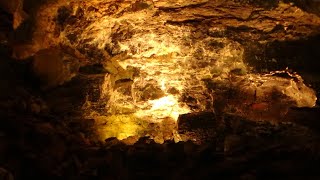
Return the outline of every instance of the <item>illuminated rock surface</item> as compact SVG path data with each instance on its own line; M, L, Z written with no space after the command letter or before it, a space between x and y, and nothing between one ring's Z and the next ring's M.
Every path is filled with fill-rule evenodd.
M97 127L102 139L115 136L121 139L136 135L143 136L149 134L143 131L141 124L158 123L167 118L177 121L179 115L192 112L211 111L218 113L234 113L255 120L266 120L279 121L290 107L314 107L316 100L316 96L313 90L303 84L303 80L300 76L285 78L267 76L263 75L268 71L281 69L265 69L263 74L253 74L255 66L260 58L251 53L250 57L257 57L255 62L246 58L250 42L265 46L275 41L292 41L304 37L312 36L318 33L320 18L313 14L307 13L289 3L276 3L251 5L246 3L219 1L125 1L116 3L112 1L70 2L57 1L41 7L35 17L36 28L33 34L33 39L25 49L13 51L16 57L24 58L30 55L41 53L40 49L45 49L51 46L62 46L61 50L79 59L78 66L84 66L100 64L106 73L104 83L100 85L100 98L94 102L87 101L84 107L84 117L97 120ZM48 80L43 88L59 85L74 76L66 62L55 70L49 71L43 68L43 72L51 72L51 74L43 74L40 69L41 65L35 61L35 70L40 78ZM98 113L93 104L97 104L101 108L105 107L104 111ZM273 61L281 61L281 59L270 59ZM118 136L110 132L117 131ZM229 96L234 93L234 97Z
M320 54L318 50L320 28L319 5L316 1L239 1L205 0L111 1L97 0L87 1L65 0L43 1L25 0L24 9L30 16L16 31L12 30L12 13L6 9L0 11L1 17L7 20L0 22L1 66L2 79L0 108L1 112L0 149L0 169L8 170L18 179L34 178L77 179L131 179L144 178L175 179L205 179L209 177L244 178L258 179L270 173L295 177L301 170L312 175L318 171L319 155L319 131L317 99L320 91L320 80L318 71Z

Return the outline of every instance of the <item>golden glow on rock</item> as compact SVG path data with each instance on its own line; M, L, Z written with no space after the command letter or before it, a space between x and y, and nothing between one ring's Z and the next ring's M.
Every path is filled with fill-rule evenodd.
M101 116L96 117L96 121L97 119L102 125L99 126L98 132L100 135L102 140L112 137L116 137L120 140L124 139L131 136L137 136L141 135L139 133L144 130L144 125L142 124L146 124L146 120L145 122L129 114L124 114L122 115Z
M170 117L176 121L178 118L180 114L185 114L191 111L189 109L187 106L181 106L177 99L179 99L173 95L169 95L155 100L151 100L147 103L151 104L151 108L147 110L140 110L134 114L141 118L146 117L144 118L152 117L152 119L161 119Z

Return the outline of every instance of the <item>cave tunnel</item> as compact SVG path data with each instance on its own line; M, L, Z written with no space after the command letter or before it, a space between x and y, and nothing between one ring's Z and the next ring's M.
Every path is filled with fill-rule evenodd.
M318 120L320 113L319 103L320 89L320 0L111 0L0 0L0 180L41 179L81 180L90 179L307 179L320 179L320 124Z

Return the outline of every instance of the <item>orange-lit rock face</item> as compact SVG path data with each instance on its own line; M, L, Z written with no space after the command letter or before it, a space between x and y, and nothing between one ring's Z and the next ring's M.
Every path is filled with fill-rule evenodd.
M277 72L273 75L251 74L252 68L246 63L243 55L245 50L245 41L250 41L262 44L276 40L284 41L299 39L294 35L308 36L318 33L320 18L304 12L290 4L280 3L271 10L266 10L261 7L231 2L219 1L124 1L118 2L97 0L85 2L71 1L69 3L59 2L51 6L44 6L37 23L39 30L34 33L34 43L35 49L47 48L52 45L62 44L75 50L74 54L86 58L89 64L102 64L107 73L104 82L101 86L101 102L105 103L105 113L99 113L87 102L84 115L98 120L97 128L103 138L115 136L121 139L137 135L155 135L149 131L150 122L154 123L176 121L181 114L203 111L214 111L218 113L234 113L254 120L267 119L278 120L290 106L304 106L311 107L315 105L316 99L315 92L304 84L301 77L287 72ZM162 134L159 142L168 137L174 137L179 140L174 131L175 126L171 124L172 131ZM280 77L274 76L283 73L290 77ZM43 15L51 11L53 15Z

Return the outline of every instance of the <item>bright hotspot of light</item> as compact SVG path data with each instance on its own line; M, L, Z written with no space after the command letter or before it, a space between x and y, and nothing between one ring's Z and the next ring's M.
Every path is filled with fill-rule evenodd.
M176 97L172 95L168 95L159 99L153 100L151 100L148 102L151 106L151 108L146 110L139 110L139 111L135 113L138 117L151 117L154 119L162 119L167 117L171 117L172 119L177 120L180 114L184 114L190 112L189 108L184 106L184 107L180 105Z

